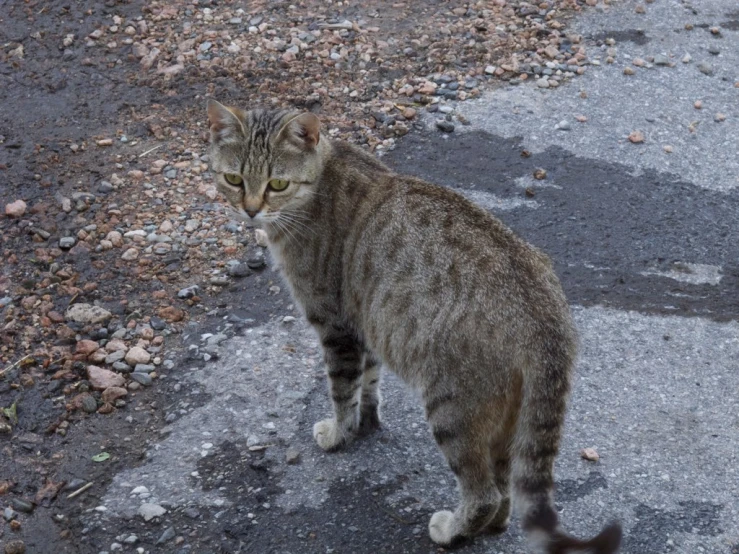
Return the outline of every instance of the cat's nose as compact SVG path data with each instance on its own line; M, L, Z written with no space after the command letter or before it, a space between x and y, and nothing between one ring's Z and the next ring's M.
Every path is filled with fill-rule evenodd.
M259 210L253 210L245 209L246 213L252 218L254 218L259 212Z

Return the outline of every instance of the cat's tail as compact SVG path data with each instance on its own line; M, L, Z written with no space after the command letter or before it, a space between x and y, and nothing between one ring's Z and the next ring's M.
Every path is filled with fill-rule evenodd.
M547 336L542 342L545 347L544 362L528 368L528 372L523 377L523 397L513 448L512 486L518 512L522 518L522 528L542 551L548 554L586 553L591 554L610 554L616 552L620 546L622 533L619 523L613 523L604 528L596 537L588 540L579 540L566 534L560 529L553 501L553 466L558 450L561 429L565 413L570 371L574 357L574 341L568 336L558 336L556 332Z

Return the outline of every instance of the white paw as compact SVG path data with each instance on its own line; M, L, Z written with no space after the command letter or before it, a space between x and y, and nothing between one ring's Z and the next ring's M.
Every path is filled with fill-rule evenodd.
M450 511L440 511L433 514L430 520L429 527L429 533L430 537L436 544L447 545L451 543L453 538L452 533L452 526L454 514Z
M346 436L341 431L335 419L326 419L316 423L313 428L313 436L320 447L324 450L331 450L339 446L346 440Z

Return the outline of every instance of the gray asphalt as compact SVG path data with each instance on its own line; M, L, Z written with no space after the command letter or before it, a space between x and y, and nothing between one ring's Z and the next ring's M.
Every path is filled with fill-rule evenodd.
M557 471L557 504L565 527L576 535L593 535L607 520L620 519L626 529L622 552L633 554L689 553L726 554L739 552L739 287L739 87L739 8L733 1L705 0L689 8L686 2L659 0L637 15L632 1L590 12L573 23L590 45L617 36L615 62L591 68L584 76L555 90L541 90L533 83L501 88L476 101L453 106L471 122L447 136L437 132L430 113L427 130L411 135L384 159L397 169L456 188L493 211L511 227L552 256L569 297L581 335L581 355ZM456 504L453 478L435 447L415 396L390 374L383 383L385 430L336 454L325 454L313 444L310 426L330 412L317 341L300 317L293 321L259 321L216 347L216 362L184 361L168 380L187 395L168 408L170 424L152 439L140 466L120 471L99 501L99 507L83 515L91 552L113 551L110 545L135 532L149 552L358 553L423 553L439 551L426 535L429 514ZM461 552L513 554L528 552L516 520L507 534L461 547ZM632 76L622 74L628 59L664 54L676 62L674 67L637 68ZM183 539L182 544L146 542L171 525ZM139 513L143 502L162 506L167 512L147 524ZM601 454L598 463L583 460L578 452L588 446ZM636 129L645 133L645 144L631 144L626 137ZM142 412L128 422L133 432L147 420ZM201 329L192 328L188 340L201 345ZM299 316L285 299L281 316ZM543 182L531 178L535 168L547 169ZM696 69L701 62L711 63L711 76ZM288 450L300 453L296 464L287 464ZM571 123L568 131L554 129L564 119ZM727 115L724 122L713 121L718 112ZM707 28L720 26L718 38ZM691 63L679 61L690 52Z

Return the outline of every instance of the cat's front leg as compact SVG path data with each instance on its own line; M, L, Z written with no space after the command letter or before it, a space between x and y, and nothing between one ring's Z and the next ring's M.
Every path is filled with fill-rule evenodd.
M329 381L329 387L334 409L334 418L317 422L313 429L313 435L319 446L327 451L334 450L351 441L357 432L359 424L359 405L362 386L362 370L361 366L363 349L360 343L352 333L335 327L319 330L324 350Z

